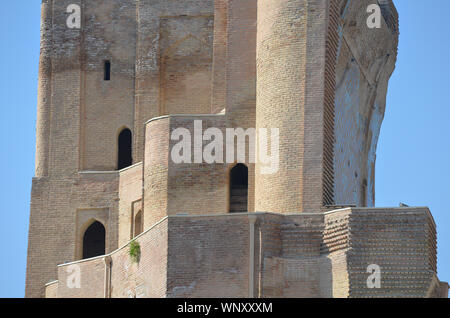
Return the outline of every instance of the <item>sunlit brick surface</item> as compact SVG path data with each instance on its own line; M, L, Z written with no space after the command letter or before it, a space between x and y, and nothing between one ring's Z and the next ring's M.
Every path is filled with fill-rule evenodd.
M434 223L427 208L383 209L344 208L349 206L372 207L375 203L375 172L376 148L386 105L387 86L397 58L398 16L391 0L381 0L381 29L369 29L366 25L368 0L113 0L42 0L42 29L38 97L36 174L32 184L26 297L330 297L406 296L444 297L448 289L436 276L436 236ZM248 169L248 197L237 205L243 213L231 213L230 172L237 163L237 157L227 162L195 162L195 156L212 140L194 140L195 124L201 121L201 134L211 127L225 135L228 128L279 128L279 169L273 174L262 174L260 162L244 161ZM83 261L84 233L94 221L105 227L105 256ZM191 162L175 163L171 151L178 143L171 135L180 127L192 135ZM118 171L119 136L124 128L132 132L132 166ZM367 268L372 263L381 267L382 288L367 289ZM68 29L66 8L71 4L81 6L81 28ZM68 268L73 264L81 268L81 288L70 288ZM128 244L143 230L138 239L142 254L138 263L131 262ZM111 65L110 80L104 80L105 62ZM249 138L244 145L248 153Z

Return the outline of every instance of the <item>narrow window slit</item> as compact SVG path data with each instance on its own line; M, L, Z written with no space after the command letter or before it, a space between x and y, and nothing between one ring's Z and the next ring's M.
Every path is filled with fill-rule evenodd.
M104 66L104 80L106 81L110 81L111 77L111 65L110 61L105 61Z

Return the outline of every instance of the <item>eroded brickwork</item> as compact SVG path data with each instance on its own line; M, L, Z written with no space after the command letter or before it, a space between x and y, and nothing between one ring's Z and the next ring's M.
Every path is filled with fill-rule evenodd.
M288 215L256 213L192 216L169 216L137 238L141 245L142 253L139 263L133 263L126 246L104 257L59 266L59 281L56 294L54 284L47 286L47 295L58 297L103 297L105 292L112 297L234 297L243 298L252 296L259 297L445 297L445 284L437 281L435 265L436 239L434 222L427 208L404 208L384 209L366 208L362 209L346 209L323 213ZM82 288L74 290L66 285L69 266L79 265L82 275ZM373 263L381 268L381 288L369 288L367 282L369 275L366 270ZM109 258L112 264L109 270L104 266ZM112 280L105 288L105 277Z
M335 81L336 85L335 95L334 144L334 204L339 205L374 206L375 202L374 182L376 153L376 147L386 105L387 84L394 69L397 55L398 35L398 17L394 6L383 7L382 27L378 29L370 29L365 26L367 16L364 12L371 1L346 1L341 1L341 10L338 19L338 26L339 46L336 63Z
M36 172L32 188L26 297L342 297L387 296L444 296L445 286L436 277L435 227L427 209L334 210L336 205L373 206L376 147L386 105L387 85L397 57L398 17L391 0L380 1L383 17L381 29L366 28L368 0L114 0L43 0L37 129ZM245 140L248 193L243 213L230 213L230 172L238 162L234 144L235 159L208 164L195 158L212 141L202 135L210 127L226 136L226 128L279 128L279 170L272 174L261 173L262 163L249 161L250 138ZM84 234L95 221L105 227L105 256L83 261ZM172 152L179 142L172 136L179 127L192 136L191 162L175 163ZM364 267L373 260L388 271L384 289L366 290ZM132 135L132 166L118 171L119 133L128 128ZM81 29L66 27L68 4L81 6ZM82 288L68 288L69 266L81 266ZM142 253L139 263L132 263L128 254L130 240L137 237ZM111 66L109 81L104 76L106 61Z

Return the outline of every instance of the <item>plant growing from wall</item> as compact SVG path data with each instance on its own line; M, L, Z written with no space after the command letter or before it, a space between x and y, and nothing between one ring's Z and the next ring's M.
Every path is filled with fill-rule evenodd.
M134 240L132 241L131 242L129 248L129 255L133 263L139 263L141 254L140 244Z

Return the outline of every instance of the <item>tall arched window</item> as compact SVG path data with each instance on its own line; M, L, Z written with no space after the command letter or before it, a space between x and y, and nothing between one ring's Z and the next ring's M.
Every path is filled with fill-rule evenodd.
M138 236L139 235L143 232L142 216L142 212L140 211L136 214L134 222L134 237Z
M96 221L91 225L88 228L85 232L83 238L83 259L91 258L105 254L105 246L106 232L104 227L101 222Z
M124 129L123 129L119 135L118 140L118 170L119 170L123 169L132 165L132 134L130 130L126 128Z
M248 168L243 164L237 164L230 172L230 213L243 212L248 212Z

